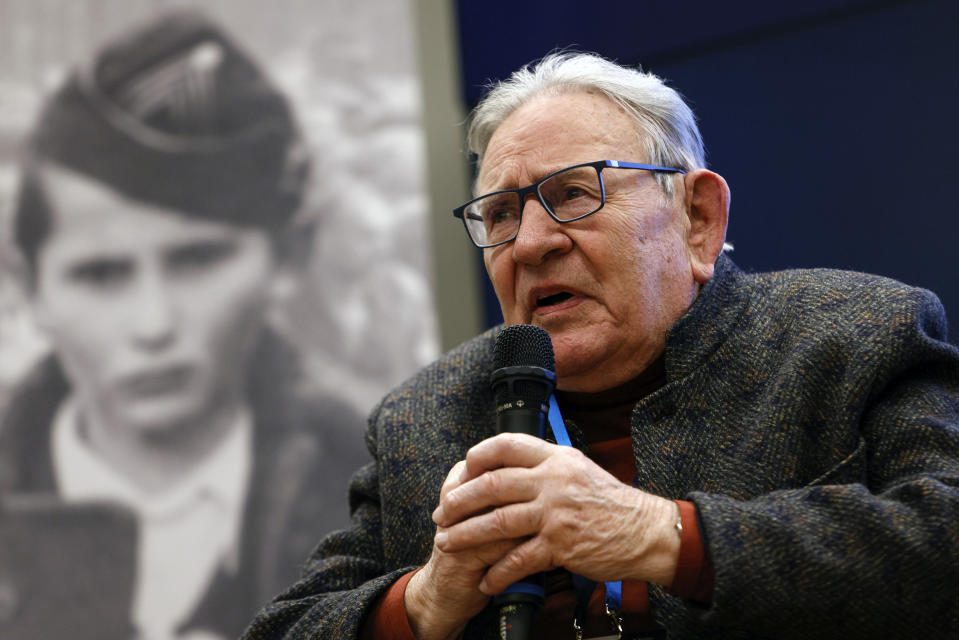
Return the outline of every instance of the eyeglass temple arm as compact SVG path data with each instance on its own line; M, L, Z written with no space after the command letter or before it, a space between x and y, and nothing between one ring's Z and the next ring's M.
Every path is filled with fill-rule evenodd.
M683 174L687 172L682 169L642 163L637 163L622 161L608 160L604 162L607 167L618 168L624 168L641 169L655 171L677 172Z

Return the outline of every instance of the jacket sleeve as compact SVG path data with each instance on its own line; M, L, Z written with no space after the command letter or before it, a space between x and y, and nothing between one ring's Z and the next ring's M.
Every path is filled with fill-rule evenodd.
M859 446L825 474L806 486L772 491L746 501L712 493L695 493L691 496L700 513L716 575L713 605L702 613L701 622L779 637L954 637L959 631L959 410L959 351L945 342L945 316L936 298L926 292L915 293L912 307L876 338L862 341L854 357L845 362L846 376L863 380L869 389L860 406L848 407L859 436Z
M367 435L367 444L375 460L355 473L350 484L351 524L349 528L331 533L320 542L303 568L300 580L278 596L256 615L242 637L247 640L283 639L287 640L318 639L340 640L358 637L366 613L381 594L413 567L386 567L381 538L382 517L380 503L376 442L371 428ZM370 422L375 422L376 411Z
M494 337L493 330L456 348L393 390L372 412L367 426L366 443L374 461L353 475L350 486L351 527L328 535L317 547L304 568L299 581L277 597L258 614L246 631L246 640L287 639L311 639L346 640L358 637L365 619L381 595L402 576L427 562L432 550L435 527L431 515L436 506L441 486L450 468L463 457L470 446L494 433L493 402L488 390L489 355Z

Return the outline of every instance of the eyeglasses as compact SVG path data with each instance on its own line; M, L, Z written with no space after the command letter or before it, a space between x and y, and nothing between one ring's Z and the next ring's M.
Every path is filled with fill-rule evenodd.
M534 193L540 203L552 218L560 223L572 222L586 217L600 210L605 205L606 195L602 169L609 167L686 174L683 169L646 164L609 160L600 160L576 165L559 170L526 187L499 191L480 196L453 210L454 217L462 219L471 240L478 248L488 248L507 243L515 239L519 232L524 204L528 195Z

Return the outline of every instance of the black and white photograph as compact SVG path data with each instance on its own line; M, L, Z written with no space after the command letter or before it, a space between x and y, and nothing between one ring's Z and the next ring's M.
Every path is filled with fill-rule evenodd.
M436 355L438 349L426 242L424 148L409 9L404 2L217 2L3 0L0 4L0 257L0 638L236 638L256 610L293 580L319 537L348 523L347 486L350 475L370 458L362 439L367 414L381 394Z

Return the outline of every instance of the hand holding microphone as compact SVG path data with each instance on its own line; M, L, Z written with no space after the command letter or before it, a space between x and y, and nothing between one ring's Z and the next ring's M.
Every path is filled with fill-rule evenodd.
M545 426L546 403L552 390L552 376L535 370L552 371L552 358L530 357L526 337L520 341L520 356L505 356L514 349L505 341L531 330L520 325L504 329L504 342L497 341L496 365L492 378L499 434L472 447L464 460L455 465L446 479L433 518L438 527L432 556L407 589L407 612L416 632L417 612L427 609L430 617L420 638L451 637L489 601L484 594L499 595L530 575L560 566L595 581L634 579L670 584L678 550L674 503L623 484L576 449L555 445L538 438ZM536 609L535 598L508 612L502 621L512 632L525 624L513 614L529 620ZM429 594L429 607L409 604L424 593ZM496 606L513 606L509 599L496 599Z
M449 542L445 524L454 524L489 511L497 505L486 504L489 496L475 495L485 493L477 474L470 473L468 461L460 461L449 473L440 492L440 504L433 515L438 527L433 552L426 566L413 577L406 590L406 602L408 618L418 638L443 638L457 635L468 619L486 605L488 598L478 587L488 569L522 541L508 537L471 544L467 534L456 551L442 548ZM493 352L494 369L489 383L493 392L498 433L523 433L541 438L545 428L548 401L554 387L554 358L550 338L543 329L528 324L505 328L497 338ZM535 578L516 585L505 594L498 596L494 604L501 614L500 625L508 640L522 640L527 637L532 617L543 601L543 585ZM483 503L474 510L469 505L476 497ZM463 498L448 497L455 491ZM466 510L459 514L456 505ZM492 465L503 466L493 460Z

